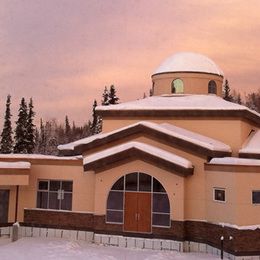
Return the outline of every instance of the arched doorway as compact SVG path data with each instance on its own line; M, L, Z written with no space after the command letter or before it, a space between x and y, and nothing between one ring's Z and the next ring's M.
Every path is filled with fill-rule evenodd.
M110 191L108 197L107 202L106 223L123 224L124 231L135 232L150 233L152 230L152 226L161 227L170 227L170 205L168 196L162 184L155 178L147 174L139 172L134 172L123 176L115 182Z

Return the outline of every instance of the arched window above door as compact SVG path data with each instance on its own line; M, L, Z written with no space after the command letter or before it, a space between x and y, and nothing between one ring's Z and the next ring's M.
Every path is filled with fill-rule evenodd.
M180 79L176 79L172 81L172 93L178 93L176 94L180 93L184 93L184 85L182 80Z
M125 207L124 209L126 193L143 193L150 194L151 198L151 204L150 206L151 210L152 222L152 226L170 227L170 204L168 196L164 188L160 182L155 178L147 174L139 172L135 172L123 176L114 183L109 193L107 201L107 207L106 222L110 223L114 223L123 224L124 219Z

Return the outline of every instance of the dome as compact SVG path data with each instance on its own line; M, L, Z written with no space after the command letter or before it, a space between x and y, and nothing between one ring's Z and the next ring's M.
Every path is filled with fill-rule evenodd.
M215 74L221 76L223 76L223 72L212 60L205 56L200 54L189 52L181 52L176 54L175 54L168 58L157 68L153 74L153 75L162 73L175 72L197 72Z

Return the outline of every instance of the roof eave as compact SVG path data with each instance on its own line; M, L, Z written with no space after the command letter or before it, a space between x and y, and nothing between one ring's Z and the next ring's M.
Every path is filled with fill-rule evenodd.
M101 158L89 163L84 163L84 171L89 171L93 170L97 173L111 168L111 165L116 165L121 163L121 164L129 161L136 160L140 160L148 162L158 167L176 174L184 177L193 174L194 168L186 168L182 166L159 157L138 149L134 147L127 149L118 153Z

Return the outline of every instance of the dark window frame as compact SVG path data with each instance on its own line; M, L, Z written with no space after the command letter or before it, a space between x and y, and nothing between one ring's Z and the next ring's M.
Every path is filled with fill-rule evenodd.
M46 179L38 179L37 191L36 208L54 210L72 211L73 190L73 181L71 180L66 180ZM50 207L50 195L54 195L55 194L56 195L56 199L58 203L58 207ZM59 188L56 190L51 190L51 182L59 182ZM47 204L46 207L42 206L44 202L40 196L44 195L43 194L47 195L47 202L44 204ZM47 189L40 189L40 185L41 181L43 183L47 183ZM69 190L64 190L63 187L66 182L69 183L69 186L71 185L71 188L69 187ZM64 206L67 206L66 202L68 203L68 207L66 209ZM65 205L64 204L65 201Z
M252 190L252 204L255 205L260 205L260 189L258 190ZM256 197L255 199L254 193L257 193L259 197L259 202L257 197L257 201L255 201Z
M214 80L210 80L208 84L208 94L217 94L217 85L215 81Z
M224 188L214 187L213 190L213 200L216 202L226 203L226 189ZM224 192L224 196L223 200L220 196L220 200L218 197L216 192L220 191L218 192Z

